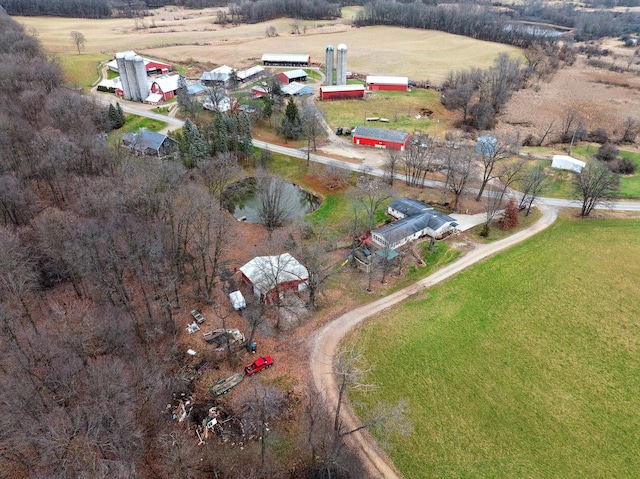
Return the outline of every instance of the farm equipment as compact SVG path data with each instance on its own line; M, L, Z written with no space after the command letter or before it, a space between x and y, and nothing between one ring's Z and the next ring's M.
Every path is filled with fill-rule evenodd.
M244 375L241 373L237 373L229 377L221 379L214 385L210 386L209 390L213 397L217 397L225 394L238 384L244 379Z
M222 350L227 346L227 342L231 346L238 344L242 344L245 340L244 335L237 329L218 329L203 333L203 337L207 343L214 345L217 350Z

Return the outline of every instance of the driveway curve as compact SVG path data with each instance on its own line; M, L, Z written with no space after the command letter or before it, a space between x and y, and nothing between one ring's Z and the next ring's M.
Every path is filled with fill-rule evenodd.
M327 407L332 415L337 406L338 387L333 368L333 360L340 342L348 332L368 318L399 303L417 293L437 284L467 268L534 235L551 225L557 219L557 208L549 206L541 206L542 218L531 226L509 237L494 243L480 245L461 258L429 276L395 293L357 308L344 314L322 327L312 338L310 365L314 387L327 399ZM347 436L348 446L358 453L370 478L398 479L402 477L388 456L383 452L369 432L364 429ZM346 429L354 429L361 424L350 405L346 403L342 405L343 419Z

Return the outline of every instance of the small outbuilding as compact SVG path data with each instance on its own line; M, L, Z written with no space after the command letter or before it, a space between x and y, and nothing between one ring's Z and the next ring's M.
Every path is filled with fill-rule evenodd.
M564 155L554 155L552 159L552 163L551 167L554 168L572 171L577 173L581 173L582 169L585 167L586 163L570 156Z
M359 99L364 98L365 88L363 84L350 84L348 85L326 85L320 87L320 100Z
M385 90L408 91L409 81L408 77L392 76L366 76L366 85L368 90Z
M306 85L296 82L292 82L289 84L282 86L282 93L286 96L298 96L312 94L313 91L311 86Z
M267 53L262 55L262 62L263 66L279 66L302 67L310 66L311 62L310 55L306 54L269 54Z
M142 128L136 133L125 133L122 138L123 144L135 152L142 155L162 157L174 153L177 149L177 141L162 134Z
M398 130L389 130L369 127L357 126L352 132L353 144L371 146L378 148L399 150L404 151L408 145L410 140L410 133Z
M286 253L276 256L262 256L256 257L240 268L243 281L253 288L254 294L267 304L273 303L278 297L282 297L287 292L300 292L307 288L309 277L308 269L296 260L291 254Z
M229 297L232 305L236 311L237 311L247 307L246 302L244 297L240 291L235 291L231 293L230 292Z
M295 69L297 70L292 70L278 73L275 75L278 80L285 85L294 82L303 82L307 81L307 73L302 69Z

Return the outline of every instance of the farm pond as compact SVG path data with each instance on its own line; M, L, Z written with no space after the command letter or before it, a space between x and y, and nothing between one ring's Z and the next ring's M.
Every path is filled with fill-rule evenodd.
M225 191L223 195L223 207L233 214L236 219L253 223L262 223L265 212L269 210L281 212L284 220L290 220L315 211L321 205L321 198L310 193L298 185L274 177L249 177L231 184Z

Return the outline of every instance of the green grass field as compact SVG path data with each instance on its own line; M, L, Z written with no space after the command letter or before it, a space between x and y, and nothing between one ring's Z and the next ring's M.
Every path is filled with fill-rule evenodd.
M363 100L347 100L318 102L318 106L332 128L340 126L348 127L365 126L387 129L399 129L411 132L418 131L426 132L435 128L435 122L427 117L416 118L422 108L438 109L442 108L438 100L440 94L434 90L414 89L409 92L387 91L377 91L370 94ZM377 121L366 121L366 117L377 117L389 119L388 123Z
M99 73L98 69L101 62L109 59L109 56L102 54L83 54L79 55L75 54L59 54L55 55L56 60L60 65L63 70L65 81L75 87L81 88L85 91L89 90L93 84L98 79Z
M159 131L166 127L167 123L144 117L132 114L126 115L126 122L123 128L125 132L134 132L141 128L145 128L149 130L155 131Z
M351 399L360 404L359 412L378 401L408 400L414 433L405 437L381 432L377 434L406 478L640 478L640 461L638 435L640 428L640 301L640 281L640 220L583 220L561 219L545 232L463 273L371 321L360 332L358 345L375 369L369 380L381 386L366 396L353 395Z

